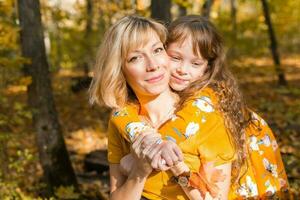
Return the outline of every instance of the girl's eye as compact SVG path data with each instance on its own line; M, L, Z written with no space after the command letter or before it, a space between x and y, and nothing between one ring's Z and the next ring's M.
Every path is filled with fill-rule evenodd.
M170 56L173 61L180 61L180 57L176 56Z
M196 62L192 63L194 67L199 67L204 65L204 62Z
M159 47L155 49L154 52L156 54L161 52L165 50L163 49L165 48Z

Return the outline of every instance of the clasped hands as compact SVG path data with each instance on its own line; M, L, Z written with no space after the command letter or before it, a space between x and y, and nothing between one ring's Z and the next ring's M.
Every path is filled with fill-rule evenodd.
M148 129L150 130L144 131L139 134L133 139L131 149L131 153L122 158L120 164L122 172L126 175L130 173L134 166L135 163L136 170L142 171L146 174L150 174L153 169L158 170L165 171L170 169L173 171L177 171L180 170L175 168L177 164L183 161L183 156L181 151L178 146L174 142L166 140L162 140L160 134L153 129Z

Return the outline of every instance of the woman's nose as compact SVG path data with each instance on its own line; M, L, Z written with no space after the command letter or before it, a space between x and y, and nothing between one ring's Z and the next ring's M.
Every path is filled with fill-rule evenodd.
M147 58L146 69L148 72L153 71L157 71L155 70L159 69L159 65L155 58L154 58L150 56Z

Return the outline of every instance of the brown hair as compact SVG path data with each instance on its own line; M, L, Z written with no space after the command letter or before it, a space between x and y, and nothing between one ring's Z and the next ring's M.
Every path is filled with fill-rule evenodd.
M208 61L207 69L202 77L201 77L187 88L179 93L181 98L179 104L180 108L186 100L191 97L197 92L205 87L211 87L218 98L219 101L215 108L220 111L224 118L226 128L229 130L231 141L236 151L237 159L233 162L232 181L235 182L241 177L241 168L244 164L245 146L245 129L248 123L249 114L240 91L236 80L225 64L225 55L222 38L212 23L200 16L194 15L190 15L179 18L170 24L168 29L169 33L167 40L167 45L174 42L182 43L187 39L191 38L194 54L199 55Z
M161 24L152 19L133 15L124 17L115 23L105 34L98 52L94 69L94 75L90 89L90 102L94 103L114 109L122 108L128 102L136 100L133 92L127 84L122 71L122 67L127 56L130 50L143 45L148 41L149 35L155 32L163 43L165 43L167 35L167 29Z

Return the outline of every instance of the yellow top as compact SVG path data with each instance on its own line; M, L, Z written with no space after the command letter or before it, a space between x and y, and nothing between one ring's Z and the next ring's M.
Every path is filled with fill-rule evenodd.
M235 152L230 140L230 136L224 125L224 121L222 115L214 108L218 100L211 89L207 88L197 93L195 96L186 101L182 109L178 112L169 120L160 127L158 131L162 136L162 139L171 140L177 143L181 149L184 155L184 161L192 171L197 172L203 163L209 161L214 161L216 165L224 164L235 159ZM253 123L250 124L247 130L247 146L250 155L247 156L248 167L245 174L240 181L240 185L236 184L232 186L228 199L242 199L242 196L249 197L265 195L266 191L274 192L287 185L287 181L279 150L273 134L267 125L260 117L253 113ZM108 135L108 159L110 163L119 163L121 158L130 152L129 148L131 139L134 135L147 128L147 124L141 122L138 116L138 108L132 105L128 105L121 110L112 114L109 124ZM144 187L143 196L149 199L189 199L179 185L171 181L172 173L168 171L166 172L160 172L154 171L148 178Z
M187 101L183 109L178 112L166 123L161 126L158 131L162 136L162 138L176 142L180 147L184 155L185 162L192 171L198 172L201 162L214 161L218 165L231 161L234 157L234 150L232 146L221 115L213 108L210 97L203 96L195 100L191 100ZM127 107L113 114L110 120L108 134L108 159L110 163L119 163L122 157L129 153L130 138L145 128L145 124L137 117L137 107L128 105ZM154 171L147 180L144 189L143 196L150 199L189 199L179 185L171 181L172 173L168 171L166 172L158 172Z

